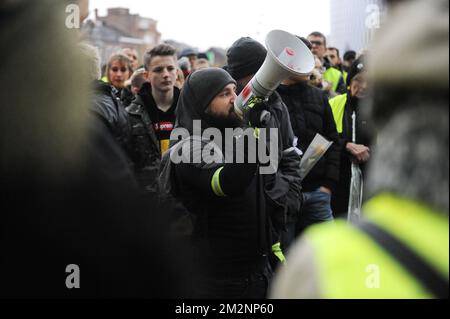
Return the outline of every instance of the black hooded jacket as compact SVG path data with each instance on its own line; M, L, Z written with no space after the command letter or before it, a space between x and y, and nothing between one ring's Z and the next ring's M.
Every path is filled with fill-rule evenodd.
M299 147L304 153L317 132L333 143L324 156L308 174L302 183L303 191L308 192L312 191L322 186L334 190L339 179L339 168L340 154L339 139L331 108L325 95L321 90L310 86L305 83L296 83L298 84L288 86L284 85L280 85L277 90L281 96L289 111L292 127L299 140Z
M197 146L193 143L189 155L197 157L211 140L193 135L196 131L193 126L193 120L201 120L201 132L212 125L205 111L212 100L227 85L235 82L226 71L216 68L210 68L193 72L186 81L177 106L177 128L185 128L191 136L174 145L164 157L162 165L164 173L159 177L167 180L169 174L171 191L197 219L193 236L197 252L195 260L205 267L207 272L216 276L240 276L261 268L271 247L270 230L270 222L266 214L263 186L260 176L257 172L258 165L254 163L226 163L219 153L220 162L207 164L203 159L197 163L182 163L175 164L170 162L168 153L175 151L182 144L197 140ZM218 194L212 186L212 179L217 173L222 195Z
M136 98L126 109L130 120L131 130L130 156L133 163L136 177L139 183L144 190L148 192L156 192L157 176L162 154L160 144L153 124L158 120L151 117L151 109L157 109L156 103L151 93L151 87L149 83L144 83ZM169 111L173 116L173 121L175 121L175 111L180 92L178 88L174 87L174 95L172 105Z

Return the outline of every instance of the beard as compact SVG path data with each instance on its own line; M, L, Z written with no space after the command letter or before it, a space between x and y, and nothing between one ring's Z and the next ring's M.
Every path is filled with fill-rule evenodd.
M211 113L206 116L208 116L207 121L208 122L210 127L214 127L220 129L218 130L223 130L226 128L235 128L243 126L243 122L239 116L235 112L233 107L231 107L228 113L229 114L219 114Z

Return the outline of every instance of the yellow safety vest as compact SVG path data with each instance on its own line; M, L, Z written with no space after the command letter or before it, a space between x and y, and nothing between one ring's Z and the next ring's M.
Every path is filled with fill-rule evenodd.
M405 298L409 299L430 298L435 297L393 257L361 230L342 220L338 220L334 223L326 224L311 227L305 233L305 237L314 249L317 270L319 290L322 298ZM388 194L381 194L368 202L364 207L365 217L398 239L430 265L444 278L449 279L449 224L448 215L435 211L420 203Z
M338 133L342 133L343 131L343 121L345 109L345 107L347 100L347 94L343 94L335 97L329 100L336 126Z
M324 72L323 77L325 80L332 83L332 90L335 91L337 90L339 82L341 75L342 75L340 71L332 67L330 67Z

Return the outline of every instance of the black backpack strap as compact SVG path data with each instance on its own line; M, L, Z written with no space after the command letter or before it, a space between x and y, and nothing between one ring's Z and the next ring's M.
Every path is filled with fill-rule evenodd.
M366 220L363 220L356 226L369 236L386 251L401 264L425 287L437 298L442 299L449 299L449 281L443 277L421 257L414 252L403 243L377 225Z

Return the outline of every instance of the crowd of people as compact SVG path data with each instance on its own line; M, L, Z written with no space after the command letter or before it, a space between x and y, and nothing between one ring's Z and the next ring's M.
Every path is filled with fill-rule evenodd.
M267 99L258 99L242 116L235 110L235 101L266 60L267 49L251 37L241 37L228 47L226 65L213 66L207 55L188 48L180 52L165 42L148 49L141 58L134 48L122 48L102 62L97 48L80 41L75 31L58 28L57 3L47 0L43 6L23 1L0 4L3 27L8 22L15 38L23 39L7 52L18 52L2 62L2 82L10 104L1 110L2 190L2 211L7 211L3 226L0 297L144 297L246 299L284 298L448 298L448 1L438 0L431 5L422 0L396 5L373 48L363 52L347 51L341 58L339 49L328 46L326 36L318 31L296 36L312 53L316 65L309 74L288 76ZM367 201L360 223L347 223L352 167L356 164L362 169ZM305 178L300 177L300 160L317 133L333 143ZM80 265L82 279L81 289L67 289L60 274L68 264ZM271 174L262 174L259 154L275 154L278 160ZM367 267L374 264L380 271L381 285L367 285ZM396 15L403 14L412 19L420 13L422 18L409 32ZM25 22L42 26L30 33L11 27ZM229 129L239 132L230 141L225 138ZM30 74L22 87L17 85L22 74ZM32 275L24 274L30 263L35 266ZM0 37L9 38L4 27Z

